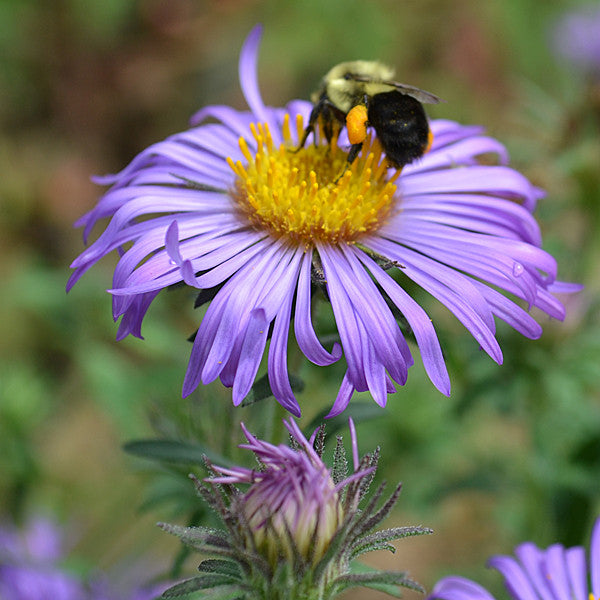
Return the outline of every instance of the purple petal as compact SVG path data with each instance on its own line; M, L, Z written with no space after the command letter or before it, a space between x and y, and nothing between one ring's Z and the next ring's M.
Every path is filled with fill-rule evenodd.
M542 333L542 327L535 320L532 316L516 304L492 288L480 282L474 280L473 282L480 291L492 310L494 315L504 321L520 333L530 339L538 339Z
M487 193L491 195L522 201L524 206L531 210L540 196L540 192L521 174L507 167L497 166L492 167L480 166L473 166L463 169L451 169L436 171L432 174L426 172L415 174L410 177L399 179L401 192L405 196L417 196L423 194L446 193L458 190L462 193Z
M422 308L382 269L369 257L356 249L357 254L362 262L366 266L382 288L406 318L415 336L422 358L423 363L427 373L434 385L447 397L450 393L450 381L439 342L430 318Z
M201 288L210 288L218 285L244 267L251 258L269 250L272 246L272 240L265 237L261 239L258 232L244 232L237 243L239 244L237 253L229 252L235 248L228 249L228 244L224 244L221 250L215 248L216 255L208 254L203 262L202 257L191 262L196 270L211 269L197 278L195 283ZM230 258L224 259L224 254L231 254Z
M283 261L278 260L280 245L274 243L270 248L250 261L231 278L211 303L200 326L197 337L203 336L204 324L208 317L218 322L211 341L212 348L207 352L202 368L202 382L206 384L214 380L223 369L231 356L235 356L234 365L238 362L243 343L246 337L245 330L252 311L261 309L257 303L259 295L269 280L277 280L277 275L283 268ZM215 301L220 295L227 296L227 303L214 312ZM254 318L258 319L263 317L257 314Z
M432 258L452 268L489 282L524 299L531 305L536 305L536 297L540 288L538 284L545 284L546 280L537 270L538 267L555 268L555 262L551 257L542 251L533 247L513 246L515 240L505 240L506 247L502 250L493 250L493 239L487 245L481 240L476 240L456 233L456 240L447 239L438 232L429 234L423 227L418 236L411 232L402 237L402 242L419 253ZM548 276L551 280L555 273L551 272Z
M570 584L573 594L573 600L588 600L588 595L587 574L585 552L584 547L574 547L566 549L566 561Z
M350 297L356 313L364 326L364 333L363 337L368 338L372 347L368 349L364 346L365 352L374 352L371 359L382 363L394 379L405 382L408 367L414 363L406 342L390 310L381 294L358 260L357 253L348 247L341 247L342 254L332 248L332 253L337 254L336 265L340 279Z
M493 333L495 328L494 321L489 306L476 287L473 280L459 272L409 249L401 246L379 241L378 239L365 241L367 245L375 247L385 245L393 254L382 254L385 256L399 261L402 265L401 271L410 277L422 278L420 284L430 292L431 285L427 286L426 281L435 282L435 286L439 285L440 289L450 290L456 293L460 303L463 303L475 312L489 330Z
M533 305L541 310L551 317L562 321L565 316L565 308L560 301L556 298L546 289L538 288L536 298Z
M174 220L168 228L165 237L165 249L171 260L175 262L179 266L181 266L183 262L179 248L179 232L177 220Z
M332 418L342 413L346 409L355 390L348 377L348 372L346 372L341 384L335 401L330 411L325 418Z
M526 542L518 546L515 550L515 554L521 562L530 582L532 583L539 597L543 600L560 600L555 597L551 587L549 586L548 577L548 568L545 564L545 551L540 550L536 545L530 542Z
M387 401L386 376L384 365L377 357L370 337L367 332L363 323L359 319L357 323L361 332L361 340L363 359L363 364L367 387L374 401L381 407L385 407Z
M553 592L554 597L559 600L572 600L573 596L567 570L565 550L563 546L559 544L554 544L545 551L545 558L544 563L546 580Z
M116 338L118 342L131 334L143 340L141 333L141 327L142 321L150 305L160 291L158 290L135 296L125 312L123 311ZM112 312L116 315L114 307Z
M239 78L243 94L250 109L255 118L259 122L269 122L269 117L265 108L258 86L257 68L258 58L258 49L262 35L262 25L256 25L249 34L245 41L241 51L239 63ZM275 135L275 130L271 132Z
M239 360L233 385L232 394L233 404L237 407L250 391L258 370L264 350L267 338L268 330L268 323L264 309L255 309L250 314L250 318L246 329Z
M494 600L494 597L486 590L478 584L462 577L454 576L449 576L438 581L434 587L427 600L439 599L440 600Z
M326 247L318 249L322 261L328 292L330 299L348 368L348 377L354 387L362 391L367 389L362 362L362 349L360 339L360 332L357 321L357 317L345 288L338 278L336 266L327 254Z
M431 151L435 151L455 143L460 140L483 134L485 129L481 126L475 125L462 125L454 121L442 119L430 120L430 128L434 137Z
M311 273L312 251L308 251L304 255L299 275L295 315L294 320L294 328L297 341L301 350L308 359L315 364L322 366L331 364L339 360L342 354L341 346L336 342L333 347L331 353L327 352L320 343L313 328L311 316Z
M590 546L590 570L591 592L594 598L600 598L600 519L597 519L594 525L591 537Z
M183 384L182 393L183 397L186 397L194 391L201 381L202 370L204 366L206 359L215 339L220 321L221 315L225 314L225 310L231 294L230 290L225 286L215 297L212 301L204 317L196 334L190 356Z
M239 147L239 135L228 127L221 123L216 124L212 123L203 125L175 135L171 138L180 144L189 146L194 149L199 150L205 150L224 160L229 156L235 161L243 159L243 154ZM249 129L244 132L248 135Z
M225 227L223 232L215 230L179 245L171 257L166 250L161 250L162 242L158 240L162 232L161 227L148 236L139 240L121 259L116 269L111 293L117 295L130 295L167 287L182 280L183 276L180 270L185 260L190 260L193 272L208 271L205 277L194 278L189 284L199 288L213 287L206 284L207 280L220 282L230 276L236 265L241 263L243 257L253 256L260 249L261 245L256 249L251 246L253 239L248 234L235 231L229 235ZM192 248L192 253L187 249Z
M566 294L570 294L578 292L584 289L585 286L581 284L569 282L555 281L547 286L548 291L553 293Z
M452 290L435 278L428 274L429 269L421 269L410 263L425 260L415 253L397 245L389 243L384 240L378 240L371 238L368 245L383 256L399 262L404 266L401 271L443 303L470 332L483 349L498 363L502 363L502 352L489 325L464 299L459 290Z
M516 283L524 272L515 272L515 262L547 273L547 278L543 281L548 284L555 279L556 271L556 262L553 257L541 249L531 244L517 240L496 237L446 226L441 223L427 223L408 216L381 229L381 236L389 237L405 244L420 247L436 249L442 247L446 250L454 250L455 256L478 257L480 254L482 259L498 261L502 265L508 266L507 273ZM392 224L397 226L392 229Z
M508 154L503 144L492 138L484 136L478 136L460 140L450 146L439 148L434 145L431 150L420 159L404 167L402 173L402 178L409 177L413 174L444 168L455 167L459 165L477 165L479 156L483 154L496 154L501 164L508 164Z
M291 316L291 311L293 296L293 292L288 294L285 302L275 320L268 358L268 373L270 385L274 396L281 405L297 417L301 417L301 411L290 384L289 379L287 361L287 346Z
M51 563L58 560L62 557L64 551L63 544L63 537L62 533L54 523L46 518L41 517L37 517L32 519L28 522L24 537L25 545L27 550L28 558L32 559L37 562L44 562Z
M287 288L283 292L283 299L276 315L268 357L268 372L271 388L279 403L295 416L300 417L300 408L290 386L287 364L287 348L291 316L291 310L298 274L300 269L301 251L297 249L286 271L286 277L279 286Z
M514 558L507 556L498 556L491 558L488 562L488 566L495 568L503 575L505 586L515 600L540 600L533 587L529 578ZM544 596L541 600L547 600Z
M501 237L508 237L525 241L536 246L541 246L541 237L539 227L532 215L523 206L501 198L495 198L473 194L461 196L457 194L438 194L430 196L423 196L402 199L402 211L405 216L433 222L442 223L464 229Z

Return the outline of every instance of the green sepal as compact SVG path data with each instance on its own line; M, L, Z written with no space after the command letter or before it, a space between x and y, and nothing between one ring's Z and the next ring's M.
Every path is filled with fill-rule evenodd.
M373 495L368 505L358 519L356 530L356 537L362 536L371 530L385 519L397 501L400 493L402 484L400 482L392 494L384 504L374 514L373 512L375 505L383 490L383 483Z
M256 549L248 550L236 544L234 539L225 531L203 527L186 527L164 523L157 523L163 530L176 536L185 544L203 554L214 555L240 563L251 564L264 573L269 571L268 564L261 555L256 553ZM230 543L232 538L235 544Z
M407 588L424 594L425 589L416 582L412 580L403 572L372 570L364 565L359 565L353 565L353 573L344 574L336 578L333 583L336 587L338 593L344 590L354 587L366 587L378 590L394 597L401 597L401 590L398 588ZM358 570L362 570L362 572L355 572Z
M327 570L330 564L334 563L337 555L342 555L348 542L348 535L352 528L353 522L350 520L344 522L334 535L325 553L318 562L313 569L313 577L317 583Z
M241 580L241 573L238 564L230 560L218 559L206 559L202 561L198 567L199 571L207 573L217 573L237 580Z
M229 555L232 553L231 546L224 531L201 526L193 527L187 527L165 523L158 523L159 527L169 533L179 538L182 542L196 550L207 553L217 553L223 555Z
M375 551L385 550L395 554L396 548L392 544L379 542L372 542L362 545L358 545L354 548L350 554L350 559L352 560L363 554Z
M433 533L432 529L420 526L407 526L405 527L396 527L374 532L374 533L364 536L356 540L352 547L352 558L364 553L376 550L385 549L395 552L395 548L388 543L389 541L414 536Z
M343 440L341 436L338 436L336 440L336 444L333 461L333 468L331 472L332 479L335 485L337 485L346 479L348 475L348 462L346 452L343 444Z
M366 474L360 481L358 491L359 492L358 497L359 502L368 495L372 482L373 482L378 464L380 453L380 447L376 447L374 451L364 455L360 463L360 469L363 470L373 469L370 473Z

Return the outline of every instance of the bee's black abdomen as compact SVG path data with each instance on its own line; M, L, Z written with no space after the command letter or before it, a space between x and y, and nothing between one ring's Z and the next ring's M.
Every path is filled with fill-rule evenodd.
M393 91L376 94L370 98L368 106L368 124L374 128L389 161L397 167L401 167L422 156L427 148L429 137L429 127L426 115L421 103L412 97L394 90Z

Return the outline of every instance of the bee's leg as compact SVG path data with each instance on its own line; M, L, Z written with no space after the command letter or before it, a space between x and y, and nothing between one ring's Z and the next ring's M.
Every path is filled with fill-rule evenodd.
M358 155L358 154L362 148L364 142L360 142L352 145L348 154L347 159L347 166L346 168L352 164Z
M340 180L356 158L362 147L363 142L352 145L348 154L346 163L343 170L338 177L334 180L334 184L337 184L339 180Z
M297 148L294 149L293 152L298 152L305 144L308 137L314 130L315 125L319 117L325 108L325 103L321 100L314 106L310 114L308 123L304 131L301 139Z

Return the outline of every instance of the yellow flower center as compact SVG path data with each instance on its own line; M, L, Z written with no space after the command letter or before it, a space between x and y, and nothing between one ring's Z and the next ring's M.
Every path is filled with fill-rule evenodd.
M333 244L354 242L363 235L379 229L389 216L394 204L395 183L400 171L395 171L391 178L387 178L387 164L377 140L370 137L365 140L361 154L351 165L347 166L347 153L339 148L335 139L327 145L317 132L317 144L295 150L290 131L289 115L286 114L282 130L284 142L276 148L267 124L250 125L257 149L253 155L244 138L240 138L239 145L247 163L226 159L237 177L232 195L252 225L277 237L284 236L307 247L318 241ZM299 140L304 129L302 116L298 115L296 122Z

